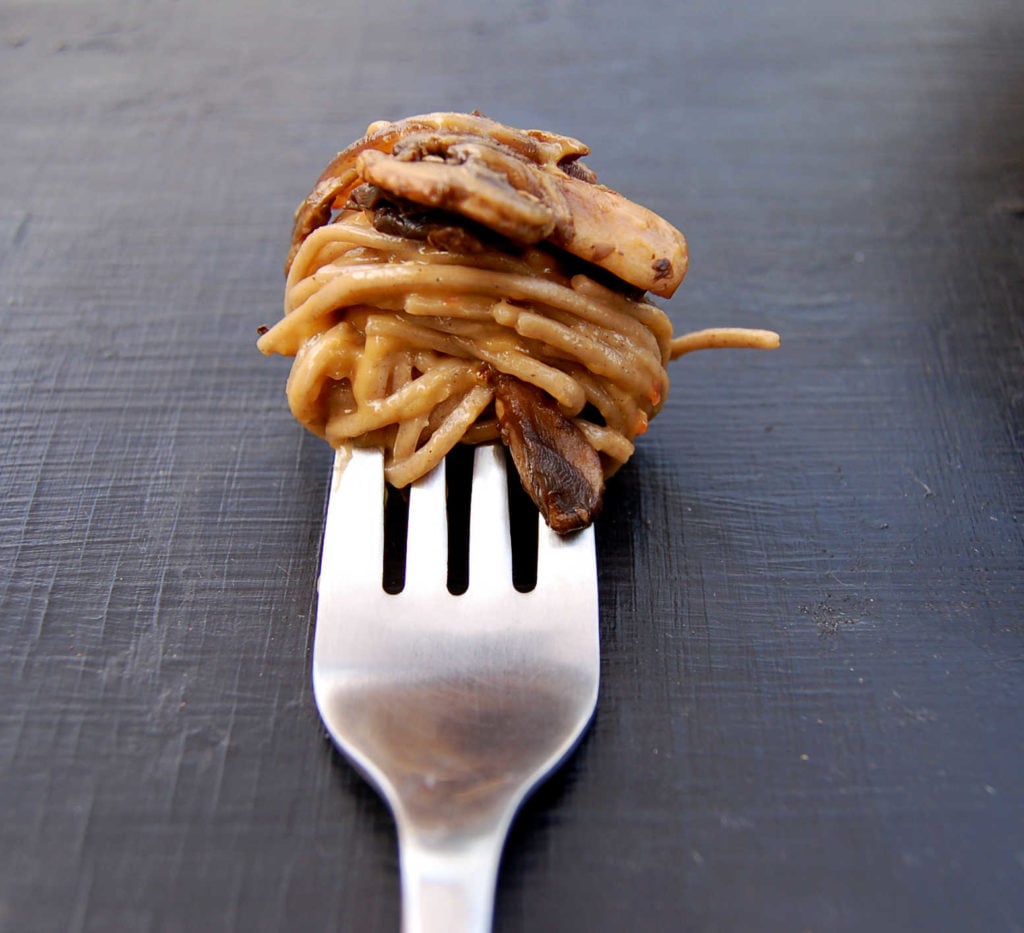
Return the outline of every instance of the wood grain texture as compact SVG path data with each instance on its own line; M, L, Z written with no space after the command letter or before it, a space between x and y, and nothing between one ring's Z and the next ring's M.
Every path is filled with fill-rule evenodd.
M328 451L291 421L282 393L287 364L254 351L255 327L279 316L290 214L329 157L377 118L474 107L506 122L563 131L589 142L600 179L678 222L691 240L692 272L670 307L680 329L723 324L775 327L785 340L776 354L702 353L676 364L672 396L631 464L613 481L599 529L604 680L597 719L575 757L526 806L510 838L498 899L497 931L1024 930L1024 322L1024 22L1016 2L939 0L632 3L531 0L512 11L498 4L310 3L283 14L279 5L228 1L14 0L0 13L0 930L397 930L397 860L388 812L326 742L308 688L309 644Z

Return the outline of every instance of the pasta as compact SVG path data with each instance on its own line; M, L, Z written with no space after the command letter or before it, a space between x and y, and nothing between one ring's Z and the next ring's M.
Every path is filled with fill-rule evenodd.
M648 287L670 295L686 270L685 240L662 220L603 187L577 159L588 150L569 138L510 129L478 115L436 114L391 124L374 124L364 139L338 156L296 215L295 240L287 269L283 318L259 337L260 351L295 356L286 391L291 409L298 421L336 448L348 445L383 447L386 477L396 487L406 486L433 468L456 444L504 440L526 485L556 531L569 531L588 523L599 506L603 482L633 455L635 441L664 403L669 389L668 362L684 353L711 347L773 347L779 338L771 332L724 328L674 337L671 321L644 293ZM595 503L573 491L557 490L558 476L523 476L524 472L558 473L567 462L597 487ZM652 229L638 249L615 250L615 235ZM534 434L560 458L555 469L534 453ZM588 214L587 190L600 199L601 218ZM605 206L618 208L609 225Z

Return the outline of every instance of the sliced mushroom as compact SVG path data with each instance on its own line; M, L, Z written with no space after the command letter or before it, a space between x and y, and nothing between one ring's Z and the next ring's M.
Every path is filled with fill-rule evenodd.
M389 193L421 205L440 209L459 214L519 243L532 244L547 238L556 227L553 210L532 192L514 189L505 176L477 163L451 164L441 161L402 161L373 150L360 153L356 164L362 178Z
M563 242L556 233L551 239L555 245L610 272L627 283L662 297L671 297L685 275L688 263L687 247L683 235L658 215L607 187L564 176L560 186L572 219L572 236Z
M495 409L503 441L509 449L525 490L554 531L563 534L582 529L591 523L601 508L604 488L604 478L599 456L576 425L560 411L554 400L540 389L506 374L494 373L492 379L495 390Z

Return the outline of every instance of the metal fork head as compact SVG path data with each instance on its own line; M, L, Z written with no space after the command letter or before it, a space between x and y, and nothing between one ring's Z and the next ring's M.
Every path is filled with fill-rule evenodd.
M380 790L395 814L401 847L405 914L412 910L406 874L424 853L483 852L474 869L494 876L507 828L524 796L568 754L590 720L596 703L599 669L596 571L592 528L565 539L539 526L537 583L529 593L514 589L504 450L493 446L476 450L470 510L469 587L458 597L447 591L447 542L444 464L415 485L410 493L405 584L400 594L385 593L382 582L384 480L380 453L362 450L339 454L332 483L323 548L312 680L318 709L334 741Z

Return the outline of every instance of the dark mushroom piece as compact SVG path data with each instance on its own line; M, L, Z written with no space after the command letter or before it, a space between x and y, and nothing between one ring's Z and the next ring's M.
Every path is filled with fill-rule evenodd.
M593 521L601 507L604 488L604 476L599 456L576 425L560 411L555 401L540 389L506 374L494 373L491 378L495 391L495 408L503 441L508 448L525 490L554 531L564 534L584 528Z

